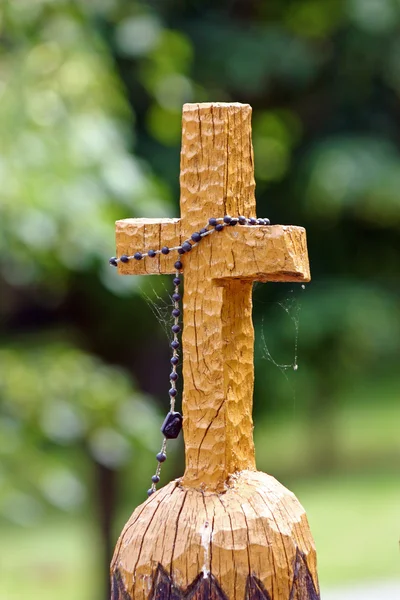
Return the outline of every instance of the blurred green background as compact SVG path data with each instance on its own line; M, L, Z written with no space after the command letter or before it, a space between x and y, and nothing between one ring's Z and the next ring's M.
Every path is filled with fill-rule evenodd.
M295 285L256 285L254 295L256 342L255 436L259 468L274 475L295 492L307 509L318 551L322 589L364 581L393 581L398 575L400 374L399 369L400 334L400 2L396 0L202 0L125 1L121 0L3 0L1 7L0 104L0 315L0 598L6 600L25 598L82 600L107 599L107 567L117 535L134 507L143 501L161 439L159 425L167 409L168 339L151 309L162 312L169 301L165 278L118 277L107 261L114 252L114 222L116 218L178 216L181 107L185 101L238 101L252 104L258 213L276 223L293 223L307 227L313 281L304 289ZM183 473L183 447L173 442L162 482Z

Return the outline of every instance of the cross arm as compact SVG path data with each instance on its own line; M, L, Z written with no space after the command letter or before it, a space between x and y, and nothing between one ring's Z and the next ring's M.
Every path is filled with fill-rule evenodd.
M158 250L165 246L172 248L181 244L181 224L180 219L166 218L162 219L140 218L134 218L116 221L116 238L117 256L127 255L132 256L137 252L146 252L150 250ZM172 252L168 255L158 254L154 257L147 257L141 260L130 259L128 263L118 262L118 274L129 275L162 274L175 274L174 264L178 258L176 252Z
M310 273L306 240L306 232L303 227L279 225L272 226L244 226L226 227L224 231L219 234L213 234L211 242L212 246L211 257L211 273L213 279L237 278L244 280L268 281L305 282L310 281Z

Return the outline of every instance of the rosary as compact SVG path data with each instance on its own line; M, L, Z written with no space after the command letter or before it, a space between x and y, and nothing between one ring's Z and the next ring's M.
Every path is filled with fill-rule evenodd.
M178 350L180 346L179 337L181 330L179 319L181 312L180 307L181 297L179 290L183 265L181 261L177 260L174 265L176 272L173 279L174 291L172 295L173 306L172 315L174 321L172 327L173 339L170 345L172 349L172 356L170 360L172 367L169 377L170 385L169 393L170 403L170 408L160 430L164 436L160 452L156 456L158 464L155 473L152 477L152 484L146 495L151 496L156 490L156 485L160 482L161 465L167 459L166 448L168 439L176 439L179 435L182 428L183 416L175 410L175 405L177 393L176 384L178 379L177 366L179 362ZM233 217L226 215L221 218L210 218L206 226L193 234L179 246L170 248L166 246L156 250L151 249L146 252L137 252L131 256L124 254L119 257L112 257L109 261L110 265L117 267L119 262L126 263L133 259L139 261L146 257L152 258L160 254L167 255L175 250L180 256L189 252L199 244L203 238L216 232L221 232L226 226L247 225L270 225L270 220L259 218Z

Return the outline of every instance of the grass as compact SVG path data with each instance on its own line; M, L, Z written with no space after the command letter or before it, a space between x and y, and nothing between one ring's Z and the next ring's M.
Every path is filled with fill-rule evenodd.
M291 486L306 508L318 550L319 572L322 588L350 581L398 577L398 529L400 498L400 489L395 476L375 474L370 476L328 478L303 482ZM101 575L98 564L98 544L92 528L83 520L60 519L46 522L40 527L25 529L14 527L6 527L1 530L0 600L32 599L37 600L99 600Z
M354 476L330 478L323 481L312 481L292 487L306 509L318 552L318 563L319 575L322 587L351 582L394 578L399 577L399 546L400 486L397 475L377 474L373 476Z
M84 522L64 518L46 522L42 526L33 528L7 527L1 529L0 588L0 600L19 600L23 599L46 600L99 600L100 596L99 574L97 566L97 547L93 529Z

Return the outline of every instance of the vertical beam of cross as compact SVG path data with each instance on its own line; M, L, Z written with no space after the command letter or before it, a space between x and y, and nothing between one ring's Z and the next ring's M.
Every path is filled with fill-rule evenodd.
M187 258L184 270L185 283L183 344L185 360L183 364L186 461L186 468L183 484L201 487L221 488L230 474L238 470L255 468L252 417L252 399L254 374L253 357L254 335L251 312L252 281L229 278L233 255L223 251L216 252L214 235L204 240L198 252L193 251ZM228 107L215 105L189 105L184 107L181 162L181 216L184 235L199 229L208 218L227 215L252 217L256 215L250 107L232 104ZM216 263L225 270L226 280L217 279Z

